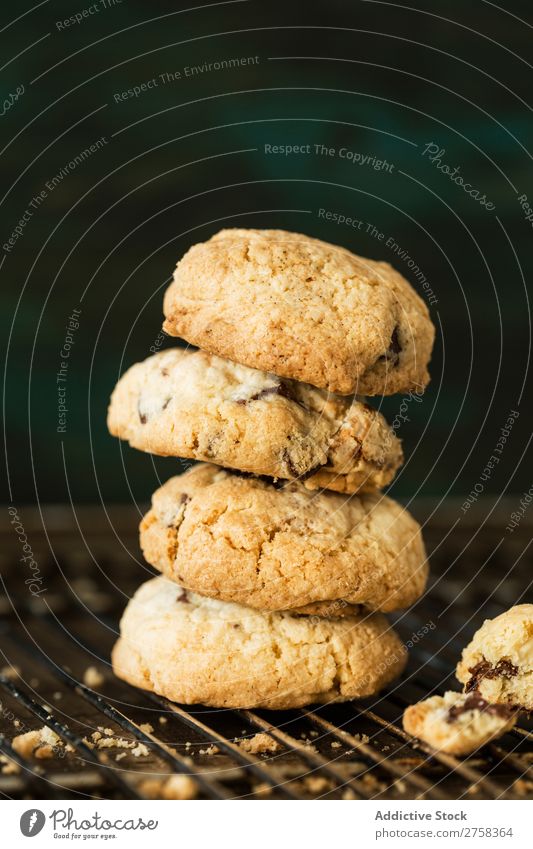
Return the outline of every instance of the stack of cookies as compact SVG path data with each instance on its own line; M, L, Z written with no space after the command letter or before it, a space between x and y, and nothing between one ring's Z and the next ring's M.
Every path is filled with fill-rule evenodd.
M164 300L165 332L198 347L168 349L129 369L114 390L108 416L109 431L140 451L201 461L157 490L139 531L145 559L162 574L143 585L127 605L112 663L118 677L179 702L225 707L285 708L372 696L401 673L406 661L405 649L382 613L408 607L423 593L427 577L427 563L419 526L405 509L379 491L391 482L403 459L400 442L381 414L361 397L424 390L434 334L427 308L407 281L387 264L359 258L347 250L301 235L277 230L223 230L207 242L193 246L179 263Z

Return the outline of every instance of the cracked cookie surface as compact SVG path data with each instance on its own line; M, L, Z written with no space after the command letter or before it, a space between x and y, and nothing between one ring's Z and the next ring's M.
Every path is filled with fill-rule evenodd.
M465 685L465 691L478 690L482 697L492 703L506 704L522 708L529 711L533 710L533 604L522 604L513 607L491 620L486 620L463 651L456 673L458 680Z
M239 603L263 610L286 610L330 616L346 615L346 605L365 605L371 609L389 611L411 605L425 589L428 567L419 525L402 506L379 493L365 493L347 498L336 493L308 491L300 482L288 482L280 487L259 478L231 473L209 464L199 464L180 476L172 478L153 494L152 508L140 523L140 542L148 563L185 587L206 596Z
M191 593L161 576L142 585L130 601L121 620L120 637L111 654L115 675L132 684L184 704L200 703L216 707L281 709L301 706L314 702L344 701L373 695L401 673L406 663L405 647L382 615L366 613L337 620L313 620L284 613L261 613L239 605L221 602Z
M410 706L405 710L403 718L403 727L410 734L426 742L434 748L446 753L460 756L469 754L483 745L499 737L508 731L515 725L519 713L506 705L492 704L483 699L478 692L462 693L448 691L442 696L434 696Z
M304 235L280 230L229 229L220 231L207 242L192 246L177 266L173 280L164 297L164 330L212 353L249 366L343 394L376 395L423 389L429 381L427 369L435 333L426 305L403 276L387 263L359 257L347 250Z
M135 448L156 454L216 462L220 465L260 475L287 479L302 478L309 489L324 487L342 492L384 487L392 480L403 459L400 442L381 414L358 400L330 394L312 386L287 380L200 351L175 348L157 354L131 367L119 381L112 395L108 416L108 427L112 434L128 441Z

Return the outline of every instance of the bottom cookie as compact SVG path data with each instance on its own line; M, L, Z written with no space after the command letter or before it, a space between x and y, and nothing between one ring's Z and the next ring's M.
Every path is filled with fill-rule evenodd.
M478 692L460 693L448 691L442 696L434 696L408 707L405 711L403 719L404 730L428 743L432 747L442 752L460 756L469 754L480 747L502 735L515 725L518 713L507 705L491 704L483 699Z
M406 650L382 614L364 612L339 619L311 619L284 613L264 613L239 605L206 598L185 590L166 578L157 577L142 585L130 601L121 620L121 635L113 650L112 662L115 675L132 684L184 704L202 703L213 707L286 709L313 703L335 702L372 696L401 674L406 662Z

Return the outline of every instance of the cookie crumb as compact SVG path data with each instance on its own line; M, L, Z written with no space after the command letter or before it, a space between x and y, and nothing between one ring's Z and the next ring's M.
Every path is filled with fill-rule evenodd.
M143 795L150 799L179 800L188 800L195 799L198 794L198 786L192 778L186 775L176 774L166 779L146 779L140 783L138 788Z
M105 681L104 677L98 669L94 666L88 666L83 675L83 682L88 688L94 689L103 685Z
M330 747L336 749L341 748L341 743L337 741L332 741L330 745L332 746Z
M332 781L321 776L315 776L311 775L305 777L303 780L303 785L308 792L312 794L319 794L331 790L334 786Z
M144 723L139 726L139 727L142 732L148 734L153 732L154 730L153 726L149 723Z
M525 796L529 795L533 793L533 781L522 778L518 778L513 784L513 788L516 793L521 796Z
M132 755L137 758L141 756L148 756L150 752L147 746L143 743L139 743L136 747L132 749Z
M360 779L365 786L368 791L372 793L376 793L384 791L386 789L387 785L383 782L379 780L373 775L369 773L364 774Z
M0 763L1 767L0 772L4 775L10 775L19 774L21 770L20 766L16 762L12 760L6 755L0 755Z
M4 666L0 670L0 674L9 680L13 681L21 676L20 666L14 665L9 664Z
M99 729L91 734L91 739L83 738L83 742L91 749L105 750L115 748L130 750L132 755L137 758L141 756L146 756L150 754L148 747L143 743L136 741L131 741L119 736L114 736L113 729L99 727ZM106 736L101 733L104 732Z
M359 734L353 735L357 743L364 744L368 744L370 740L369 736L364 733Z
M35 757L37 759L48 759L52 758L58 749L63 748L63 744L59 736L51 729L47 725L42 728L24 733L13 738L12 743L13 749L20 755L25 758Z
M272 795L272 788L267 782L263 782L258 784L253 787L253 794L261 798L267 797Z
M207 755L211 756L216 754L220 751L218 747L216 745L212 744L211 745L204 749L200 749L199 752L200 755Z
M235 740L238 746L244 751L251 754L272 754L281 750L282 746L273 738L268 734L261 732L249 738L239 739Z
M163 724L167 724L168 720L167 717L163 716L160 716L158 720L160 724L165 725Z

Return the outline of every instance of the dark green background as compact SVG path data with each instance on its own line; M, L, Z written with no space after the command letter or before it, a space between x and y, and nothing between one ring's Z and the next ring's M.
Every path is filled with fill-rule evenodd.
M1 268L2 338L8 352L5 387L5 431L11 490L6 496L15 502L147 499L157 480L175 472L177 461L151 458L114 441L104 428L107 399L120 371L148 354L160 329L162 293L178 258L193 242L207 238L221 226L281 227L309 233L344 245L366 256L393 261L389 248L366 233L320 220L316 211L323 207L370 222L401 245L422 269L439 301L430 308L438 329L430 387L422 403L410 403L409 421L400 430L409 460L394 486L396 495L468 493L478 481L511 408L521 412L498 468L485 485L485 493L521 492L531 486L531 464L522 457L531 434L530 393L523 390L530 349L527 285L532 273L532 228L520 211L517 195L533 195L531 152L532 28L530 3L506 3L504 11L487 2L419 2L410 10L391 3L356 2L274 3L256 0L205 7L124 0L60 32L54 23L92 4L49 1L24 16L34 3L3 4L2 97L24 84L26 93L0 118L2 138L2 245L33 197L77 153L103 135L109 142L66 177L40 206ZM137 98L115 104L114 94L170 71L208 61L258 55L259 63L158 85ZM264 143L342 146L392 162L393 173L381 172L330 156L265 156ZM69 366L67 433L58 435L56 381L66 320L88 286ZM421 154L430 141L445 149L445 160L496 204L492 213L464 193ZM382 405L392 419L402 400L396 396ZM413 275L400 259L394 263L416 285Z

